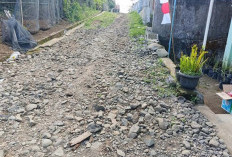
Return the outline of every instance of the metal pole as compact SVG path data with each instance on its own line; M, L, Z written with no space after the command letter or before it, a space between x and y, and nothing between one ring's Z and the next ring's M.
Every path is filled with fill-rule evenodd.
M22 0L20 0L20 8L21 18L22 26L24 25L23 22L24 24L23 13L22 4Z
M211 0L210 3L208 14L206 26L204 37L203 45L203 49L207 48L206 47L208 35L210 23L211 19L212 13L214 2L214 0Z

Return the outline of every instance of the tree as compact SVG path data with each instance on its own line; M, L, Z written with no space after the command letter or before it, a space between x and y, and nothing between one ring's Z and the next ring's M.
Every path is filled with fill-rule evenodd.
M96 9L101 10L103 9L103 4L107 1L105 0L94 0L95 6L96 4Z
M115 1L111 0L108 0L109 8L110 10L114 8L115 8L116 4L115 5Z

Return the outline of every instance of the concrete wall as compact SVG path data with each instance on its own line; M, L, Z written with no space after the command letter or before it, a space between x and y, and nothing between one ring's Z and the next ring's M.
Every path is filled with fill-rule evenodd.
M135 3L133 5L131 10L134 11L138 12L139 14L142 10L143 6L143 0L140 0Z
M150 3L150 0L143 0L142 9L140 12L141 13L139 13L142 18L144 24L146 24L150 22L150 5L149 7Z
M193 43L201 43L203 39L207 17L210 0L177 0L177 4L175 20L174 31L175 47L177 55L180 55L180 51L183 50L184 52L189 51L189 49ZM228 33L231 19L232 15L232 0L215 0L209 33L208 37L209 41L216 40L226 40ZM153 20L153 29L152 27L153 32L159 34L160 40L162 44L164 44L167 49L167 43L169 39L170 31L170 25L161 25L161 20L162 22L163 15L161 11L161 5L159 0L155 0L155 6ZM173 0L170 0L171 10L173 10Z

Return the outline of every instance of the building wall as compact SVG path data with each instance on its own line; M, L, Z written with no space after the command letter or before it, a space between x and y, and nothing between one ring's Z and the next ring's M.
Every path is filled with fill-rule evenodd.
M176 53L179 54L181 50L186 51L190 48L193 43L201 43L203 39L210 1L211 0L178 0L177 3L176 14L175 18L174 31L175 47L177 51ZM215 0L209 33L208 39L209 41L216 40L226 40L228 33L230 22L232 15L232 0ZM153 20L153 29L152 27L153 32L159 34L160 39L161 43L167 47L167 43L169 39L170 31L170 24L166 25L161 25L161 20L162 22L163 15L161 11L161 5L158 0L156 0L155 3L154 13ZM173 7L173 0L170 0L171 7L170 5L171 11Z
M143 23L146 24L150 22L150 10L149 3L150 5L150 0L143 0L142 6L142 10L139 12L141 13L139 13L143 20Z
M151 17L151 16L153 13L153 0L140 0L138 1L134 4L133 5L131 9L131 11L135 11L139 13L143 21L143 22L145 25L152 22Z

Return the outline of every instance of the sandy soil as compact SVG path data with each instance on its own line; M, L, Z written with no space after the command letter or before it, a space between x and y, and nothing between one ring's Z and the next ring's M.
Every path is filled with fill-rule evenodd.
M214 113L219 114L226 114L228 113L221 108L222 99L215 93L221 92L220 88L219 90L219 85L218 81L215 80L207 76L203 76L200 80L200 85L198 86L198 90L204 95L204 99L205 105L207 105Z

